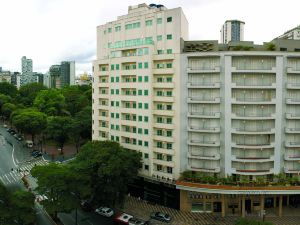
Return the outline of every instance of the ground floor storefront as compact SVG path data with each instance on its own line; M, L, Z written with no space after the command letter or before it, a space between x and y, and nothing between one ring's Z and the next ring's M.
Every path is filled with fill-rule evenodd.
M218 214L224 217L227 215L233 216L238 215L242 217L249 215L251 215L263 217L271 214L280 217L284 216L287 208L295 209L300 208L300 187L262 187L258 188L252 187L234 187L211 185L195 185L188 183L178 182L177 187L180 191L180 210L182 211L198 213L205 213Z

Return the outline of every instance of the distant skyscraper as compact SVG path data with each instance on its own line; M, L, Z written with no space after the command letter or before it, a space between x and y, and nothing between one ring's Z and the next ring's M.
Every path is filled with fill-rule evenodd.
M237 20L227 20L222 27L221 32L220 30L221 38L221 43L226 44L231 41L243 41L244 39L244 22Z
M74 85L75 83L75 62L73 61L65 61L61 62L61 70L60 79L61 87L68 85Z
M34 76L33 69L33 64L32 59L27 59L26 56L23 56L21 60L22 66L22 73L20 77L19 81L17 85L19 87L29 83L32 83L37 82L36 76Z
M278 37L276 38L279 39L285 39L300 40L300 25L286 32Z

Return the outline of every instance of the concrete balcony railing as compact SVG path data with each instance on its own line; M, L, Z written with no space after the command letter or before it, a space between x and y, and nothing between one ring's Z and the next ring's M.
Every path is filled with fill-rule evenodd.
M275 132L275 128L262 128L254 130L245 128L232 128L231 132L237 134L251 134L249 135L258 134L274 134Z
M214 104L219 104L221 102L221 98L220 97L212 98L207 98L193 97L189 97L187 101L189 103L199 103Z
M238 73L236 72L241 73L239 72L248 73L271 73L276 74L276 67L271 67L262 65L260 66L259 66L255 68L243 67L242 66L238 68L236 67L232 67L231 71L233 72L231 73Z
M175 69L173 68L154 68L153 70L153 74L173 74L175 73Z
M220 112L189 112L188 115L188 117L193 118L220 118L221 114Z
M274 148L276 143L272 142L268 144L264 143L266 144L260 144L252 143L254 144L242 143L234 143L233 141L232 146L234 148L251 149L267 149Z
M291 113L286 113L286 119L292 119L299 120L300 118L300 114L297 114L293 113L295 114Z
M299 176L300 172L300 169L298 168L299 169L292 168L284 167L284 172L290 174L298 174Z
M263 83L259 84L255 84L239 83L232 83L232 88L237 89L276 89L276 83L272 83L266 84Z
M273 168L267 169L244 169L232 168L232 172L233 174L246 175L265 175L272 174L274 173L274 169Z
M276 104L276 100L275 98L271 99L257 98L232 98L232 104Z
M154 82L153 84L153 88L174 88L175 86L176 85L172 82L160 82L162 83L158 82Z
M274 156L266 157L252 156L254 157L245 157L237 156L233 155L231 158L232 161L247 163L257 163L270 162L274 161Z
M287 83L286 86L287 89L300 89L300 83Z
M209 168L205 167L200 167L196 166L188 165L188 170L195 171L203 172L214 173L219 173L221 171L220 167Z
M299 74L300 72L300 67L296 68L287 67L287 73L292 73Z
M188 140L188 145L195 146L199 146L214 147L218 147L220 146L220 142L218 141L211 141L195 140Z
M285 147L292 148L299 148L300 146L300 142L285 142Z
M211 133L220 133L220 127L202 127L188 126L188 131L193 132Z
M286 100L286 104L292 104L293 105L300 104L300 99L292 98L294 99L290 98L287 98Z
M220 73L220 67L218 66L214 67L191 67L187 68L187 73Z
M221 86L222 85L218 82L213 83L203 82L189 82L187 85L188 88L196 88L209 89L220 88Z
M286 133L295 134L300 134L300 128L287 128L286 126L285 131Z
M220 154L206 155L200 155L189 153L188 154L188 158L192 159L207 160L211 160L215 161L216 160L220 160Z
M286 161L300 161L300 154L298 155L293 155L285 153L284 158Z
M256 114L246 113L242 114L232 113L232 119L250 120L267 120L274 119L276 118L275 114L269 114L271 113L265 114Z

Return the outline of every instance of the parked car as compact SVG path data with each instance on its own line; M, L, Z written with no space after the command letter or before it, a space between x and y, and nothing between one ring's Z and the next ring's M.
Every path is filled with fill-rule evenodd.
M35 158L43 156L41 155L43 154L39 151L35 151L30 154Z
M129 221L132 217L133 219L133 216L125 213L121 213L121 214L115 217L114 220L114 224L117 225L129 225Z
M129 224L130 225L149 225L149 222L148 221L144 221L140 219L136 218L132 217L134 218L130 218L128 222Z
M160 212L154 212L150 214L150 216L153 220L154 219L164 222L168 222L167 223L171 221L171 218L168 214Z
M7 128L7 125L5 124L2 126L5 128Z
M110 208L106 207L101 207L99 208L98 208L94 211L98 214L106 217L110 217L114 215L114 211Z
M93 210L92 206L91 205L88 201L82 200L80 205L83 211L89 212Z
M25 142L26 147L31 148L33 147L33 142L30 140L26 140L26 144Z

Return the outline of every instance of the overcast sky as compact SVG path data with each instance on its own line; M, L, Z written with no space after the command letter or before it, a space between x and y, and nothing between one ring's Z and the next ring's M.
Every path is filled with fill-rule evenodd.
M168 8L181 7L189 22L190 40L201 39L211 39L218 40L220 28L226 19L238 19L245 22L245 40L253 40L256 44L271 40L286 31L300 24L300 0L286 0L282 1L276 0L164 0L150 1L127 0L0 0L0 67L6 70L21 71L21 57L24 55L33 60L33 70L39 72L46 72L51 65L59 63L63 60L76 60L77 75L84 71L91 71L91 61L95 59L96 45L96 26L116 19L117 16L126 14L129 5L135 5L144 2L148 4L152 3L163 4Z

